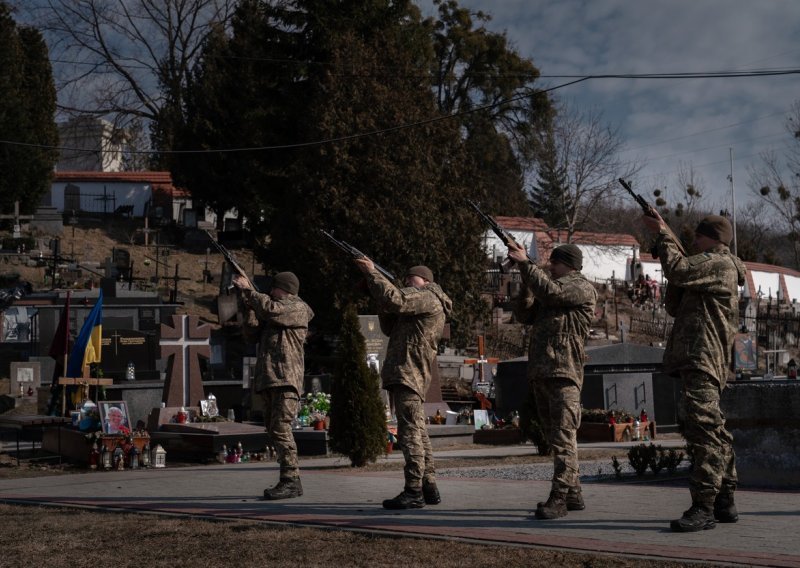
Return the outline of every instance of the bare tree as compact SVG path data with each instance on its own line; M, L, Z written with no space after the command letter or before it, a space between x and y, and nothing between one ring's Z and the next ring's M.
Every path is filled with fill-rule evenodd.
M187 79L192 63L198 55L203 42L213 26L227 23L235 2L231 0L127 0L122 2L105 0L46 0L36 3L17 1L17 9L29 23L41 29L49 43L56 76L60 110L68 114L84 114L109 117L118 125L124 125L137 118L149 123L160 121L168 108L177 109L182 105Z
M760 162L748 168L750 178L748 186L752 193L765 202L778 217L772 221L774 227L787 235L791 244L794 266L800 268L800 101L796 101L792 106L786 124L786 128L790 136L790 141L782 156L773 149L760 154Z
M602 228L606 226L600 205L614 199L619 193L618 177L630 178L638 171L639 166L622 160L620 156L623 145L618 128L606 123L602 112L596 109L582 112L561 104L553 124L553 132L544 134L552 137L549 146L552 150L551 159L555 159L555 168L564 174L565 181L562 198L558 199L560 210L556 228L566 231L568 243L575 232L589 228ZM541 146L548 147L543 139ZM531 186L529 192L536 191Z

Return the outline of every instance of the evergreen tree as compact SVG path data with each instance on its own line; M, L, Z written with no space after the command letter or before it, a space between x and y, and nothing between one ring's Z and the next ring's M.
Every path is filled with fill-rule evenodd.
M558 228L564 224L564 220L572 217L574 206L568 191L568 179L566 168L559 163L554 141L552 136L548 136L543 146L541 157L538 163L536 184L531 189L529 197L530 208L536 217L541 218L551 227Z
M19 201L22 212L31 213L39 203L42 195L49 190L53 167L57 159L57 150L41 146L58 146L58 136L54 120L56 103L56 95L46 46L40 33L34 29L17 26L11 17L8 6L0 0L0 68L4 70L0 75L0 132L4 133L3 138L21 144L5 143L0 145L0 209L7 211L13 207L14 201Z
M348 456L353 467L360 467L376 460L385 450L387 442L387 429L384 406L379 393L379 378L376 372L367 365L365 340L361 334L358 317L354 305L348 305L344 312L339 335L340 341L336 372L333 378L331 390L331 415L329 435L332 450Z

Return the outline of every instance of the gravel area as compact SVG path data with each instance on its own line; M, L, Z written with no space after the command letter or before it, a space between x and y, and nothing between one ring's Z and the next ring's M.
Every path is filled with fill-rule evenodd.
M486 478L516 480L551 480L553 473L553 464L525 464L509 466L448 468L437 470L437 475L458 478ZM610 459L602 461L580 461L580 481L597 481L613 479L616 475ZM626 460L620 460L624 477L635 476L634 470ZM679 473L687 470L688 464L685 460L678 469ZM653 478L652 472L648 470L644 478ZM662 471L658 477L667 478L666 472Z

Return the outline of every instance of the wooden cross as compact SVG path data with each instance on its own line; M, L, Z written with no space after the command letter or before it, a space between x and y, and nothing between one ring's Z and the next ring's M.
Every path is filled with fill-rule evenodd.
M486 357L486 349L483 335L478 335L478 359L464 359L464 363L471 365L478 371L478 381L473 383L473 391L476 384L486 383L486 378L484 370L484 366L488 363L496 364L501 361L496 357ZM492 406L485 396L481 393L476 393L476 396L481 403L481 408L491 408ZM483 396L478 396L480 394Z
M89 398L90 389L93 385L96 389L102 386L113 385L113 379L109 378L94 378L86 376L81 378L65 377L58 378L58 383L62 388L62 415L66 417L66 386L78 386L84 388L84 398ZM84 371L84 374L88 374L89 367L87 366ZM94 394L96 398L97 390Z
M20 220L25 219L31 220L35 217L32 215L20 215L19 210L19 201L14 201L14 211L13 215L4 214L0 214L0 219L14 219L13 230L13 238L17 239L21 237L20 230Z

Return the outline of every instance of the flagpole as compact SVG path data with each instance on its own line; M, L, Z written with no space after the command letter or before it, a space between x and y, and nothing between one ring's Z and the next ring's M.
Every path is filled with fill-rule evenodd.
M66 335L64 344L63 363L63 374L66 374L67 367L68 363L69 351L70 324L69 320L70 316L69 310L70 308L71 290L68 289L66 299L66 308L65 312L66 322ZM66 416L66 386L62 385L62 408L61 417Z

